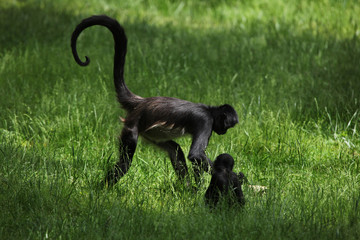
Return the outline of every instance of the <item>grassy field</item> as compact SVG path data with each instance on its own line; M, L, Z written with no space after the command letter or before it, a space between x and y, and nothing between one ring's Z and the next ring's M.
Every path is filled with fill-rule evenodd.
M360 25L360 4L354 0L285 1L277 0L234 0L210 1L172 0L150 1L89 0L85 1L63 0L0 0L0 239L360 239ZM125 114L116 102L112 78L113 44L111 33L100 27L94 27L81 34L78 47L80 56L88 55L93 61L87 68L80 68L71 57L70 36L77 23L93 14L106 14L115 18L124 26L129 40L125 77L130 90L141 96L170 96L213 105L230 103L238 110L240 124L223 136L213 135L206 151L211 160L221 153L228 152L235 158L235 170L244 172L251 183L269 187L266 194L255 194L244 185L246 205L242 210L220 208L210 212L204 203L204 194L210 179L209 174L204 174L202 187L195 194L178 181L166 154L140 141L130 172L112 189L98 188L108 166L113 164L117 157L117 137L122 128L118 117ZM178 139L187 155L191 138Z

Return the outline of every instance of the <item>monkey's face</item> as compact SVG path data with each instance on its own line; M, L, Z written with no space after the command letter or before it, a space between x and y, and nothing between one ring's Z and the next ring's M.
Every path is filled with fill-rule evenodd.
M238 117L236 111L229 105L226 104L220 107L220 113L215 117L214 121L215 121L213 129L213 131L219 135L222 135L226 133L228 129L234 127L239 121L238 122Z
M219 135L223 135L226 134L227 130L228 129L214 129L214 132Z
M218 155L214 162L214 169L216 170L225 169L229 171L232 171L234 165L234 161L233 157L229 154L225 153Z

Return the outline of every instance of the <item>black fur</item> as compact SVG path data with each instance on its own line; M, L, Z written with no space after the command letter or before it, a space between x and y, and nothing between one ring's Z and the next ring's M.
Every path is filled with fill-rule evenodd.
M241 172L237 174L233 172L234 161L231 155L227 154L220 154L214 162L214 166L211 181L209 186L205 194L205 200L206 204L214 208L222 198L230 206L237 202L241 206L245 204L245 199L242 190L241 186L245 178L244 174Z
M118 100L122 107L127 111L127 115L124 121L124 126L120 138L120 155L119 160L114 169L108 173L106 181L110 184L116 183L129 169L136 148L138 136L140 135L169 153L173 167L180 178L184 178L188 171L185 162L184 154L179 145L171 139L185 135L190 134L193 140L188 157L193 164L196 178L198 179L202 170L206 170L212 164L211 160L207 158L205 152L212 130L221 135L226 133L227 129L232 127L238 123L238 117L236 111L231 106L226 104L221 106L215 107L174 98L168 97L157 97L143 98L132 93L127 87L124 81L124 68L127 45L127 39L125 35L124 30L116 20L106 16L93 16L83 20L76 28L72 35L71 41L72 53L77 63L82 66L87 66L90 60L87 56L85 62L81 61L77 54L76 45L77 38L84 29L94 25L99 25L104 26L112 32L115 44L114 65L113 70L114 82Z

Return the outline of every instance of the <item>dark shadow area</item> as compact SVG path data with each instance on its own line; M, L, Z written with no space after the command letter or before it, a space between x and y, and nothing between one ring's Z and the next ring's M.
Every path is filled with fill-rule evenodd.
M60 9L54 9L53 7L41 8L38 6L28 6L30 5L22 7L0 8L0 54L4 52L8 49L23 47L34 40L41 44L53 44L58 43L66 37L69 38L69 32L72 28L72 22L75 17Z
M141 78L141 69L152 69L153 75L174 72L182 72L184 79L167 79L173 89L183 86L180 90L175 90L175 97L183 97L181 91L191 92L198 87L204 87L211 93L221 87L226 94L233 96L232 102L243 103L246 107L255 99L261 98L262 105L275 111L285 108L289 108L294 119L302 121L311 118L317 118L320 111L326 110L328 114L346 121L359 109L360 93L360 44L357 35L350 39L340 40L317 32L313 29L299 35L291 32L291 26L281 22L281 29L275 29L274 23L250 22L251 27L246 31L239 28L208 30L193 30L177 28L170 25L160 27L141 22L123 22L129 39L129 52L134 51L137 43L149 51L143 55L158 54L161 64L153 62L145 62L133 55L128 55L129 61L137 65L126 65L128 75L135 75L136 79ZM68 62L72 59L69 42L72 31L77 23L85 16L75 16L61 9L25 6L20 8L0 9L0 56L10 49L25 47L29 42L35 42L40 45L62 45L63 51L69 53ZM81 40L87 47L79 52L88 55L95 60L93 49L102 52L105 48L106 56L100 62L104 59L104 67L110 74L112 63L111 41L108 35L94 39ZM130 89L142 96L151 96L157 89L144 89L141 82L128 81ZM168 51L174 52L171 56L179 56L179 59L166 58ZM196 78L200 82L199 86L190 86ZM200 69L186 72L185 68ZM220 82L216 79L216 75L224 79ZM112 81L107 84L112 89ZM230 78L237 74L235 80ZM168 95L162 91L158 94ZM63 81L71 81L70 77ZM166 81L162 78L158 81ZM74 61L73 66L77 67Z

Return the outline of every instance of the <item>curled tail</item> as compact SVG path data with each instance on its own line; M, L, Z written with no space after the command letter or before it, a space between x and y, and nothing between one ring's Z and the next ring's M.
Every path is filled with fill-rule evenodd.
M72 53L76 62L81 66L87 66L90 62L89 57L85 56L85 61L83 62L78 56L76 44L78 36L80 35L82 31L89 27L96 25L104 26L110 30L113 36L115 45L114 62L113 72L114 82L118 100L123 107L128 111L133 109L136 105L137 100L142 99L139 97L132 93L127 87L124 80L124 71L125 59L127 48L127 39L124 30L120 24L116 20L104 15L97 15L82 20L82 21L75 29L72 34L71 43Z

